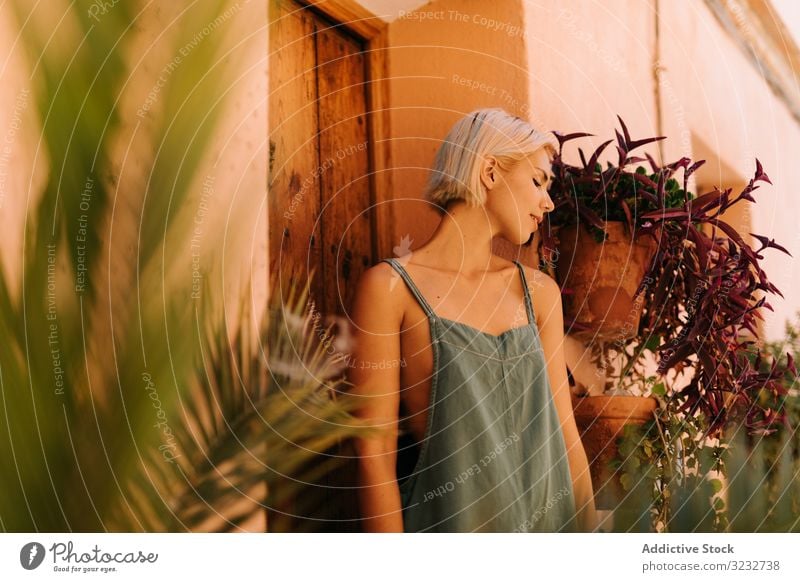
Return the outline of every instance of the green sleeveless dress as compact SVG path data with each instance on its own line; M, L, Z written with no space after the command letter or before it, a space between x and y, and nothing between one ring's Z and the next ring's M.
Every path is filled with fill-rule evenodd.
M436 315L397 259L385 259L400 275L428 317L433 351L433 373L425 436L421 443L410 442L408 446L398 445L398 457L412 448L418 449L418 456L408 476L399 479L405 532L545 532L576 531L574 494L564 439L551 391L542 348L523 266L516 260L523 286L528 325L510 329L496 336Z

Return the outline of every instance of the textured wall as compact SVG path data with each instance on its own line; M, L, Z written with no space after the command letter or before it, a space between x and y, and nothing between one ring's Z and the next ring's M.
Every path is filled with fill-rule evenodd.
M766 83L756 67L724 31L702 1L694 1L690 10L681 10L675 3L661 2L661 61L666 69L662 76L662 108L666 135L672 136L666 154L669 159L679 157L689 147L698 158L709 160L696 178L702 186L741 186L754 174L756 157L761 161L774 186L765 184L753 194L758 203L734 214L732 223L742 233L752 232L773 238L788 249L794 257L800 256L800 238L794 206L797 200L796 185L800 180L800 168L796 160L800 145L800 126L783 101L779 100ZM776 312L765 311L764 335L768 341L784 337L784 320L800 309L800 295L796 290L800 284L800 271L795 260L771 248L764 252L763 266L771 280L783 293L786 299L768 300Z
M432 2L390 23L389 44L391 127L395 211L397 218L395 226L396 246L412 249L418 247L430 236L439 219L427 203L419 199L437 148L454 122L475 108L491 106L501 106L518 115L524 115L528 100L529 74L526 68L522 2L518 0L503 0L490 3L473 0Z

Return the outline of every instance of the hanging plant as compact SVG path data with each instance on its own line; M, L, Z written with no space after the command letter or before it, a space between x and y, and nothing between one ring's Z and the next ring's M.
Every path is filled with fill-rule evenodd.
M641 235L651 238L655 249L633 296L643 301L643 316L631 338L621 338L612 345L625 355L619 383L635 381L642 387L642 393L677 399L679 411L693 417L702 417L703 436L716 437L730 418L744 422L750 432L771 433L782 420L782 409L763 404L756 396L762 388L780 397L784 388L777 380L786 371L776 368L765 374L746 357L759 336L755 321L762 308L773 309L765 298L755 299L756 292L783 295L768 279L760 264L763 251L770 247L790 255L786 249L770 238L750 233L761 243L759 249L751 249L738 232L721 218L734 204L756 201L753 195L761 182L771 183L758 159L754 176L737 196L719 188L696 197L688 189L688 179L704 162L685 157L661 167L649 154L634 156L631 151L664 138L633 139L620 117L621 131L616 131L617 162L603 169L598 159L614 140L605 141L588 158L579 147L580 166L564 162L564 145L587 133L556 134L560 146L553 161L554 180L550 191L556 207L548 217L549 226L561 228L571 224L584 224L600 241L604 240L607 219L621 218L635 239ZM558 253L555 229L544 228L540 256L550 263L556 254L564 261L564 253ZM665 376L671 370L678 372L693 366L694 372L689 385L675 392ZM648 354L658 361L656 377L648 377L637 367ZM789 355L786 368L796 374L793 358ZM755 339L740 339L742 331L748 331ZM637 165L646 161L651 170ZM682 170L682 183L675 177Z

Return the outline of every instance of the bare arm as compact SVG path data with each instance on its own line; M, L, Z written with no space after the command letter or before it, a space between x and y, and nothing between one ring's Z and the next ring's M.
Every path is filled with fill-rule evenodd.
M369 425L384 429L378 437L356 439L355 446L358 457L359 504L364 532L403 532L401 501L396 473L398 415L399 411L399 365L380 365L381 362L400 362L400 329L403 311L399 308L397 281L391 286L393 271L387 263L380 263L364 273L358 281L352 312L352 320L354 331L354 345L351 364L348 370L348 380L354 385L350 392L362 400L357 415L368 420Z
M590 532L596 529L598 522L594 500L594 495L587 458L574 417L563 349L564 336L561 294L558 284L547 274L535 271L534 307L547 366L548 376L565 441L573 484L579 531Z

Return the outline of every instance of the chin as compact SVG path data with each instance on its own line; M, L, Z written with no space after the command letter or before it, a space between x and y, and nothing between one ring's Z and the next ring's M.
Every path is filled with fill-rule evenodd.
M500 236L512 244L517 246L522 245L528 245L532 242L535 235L535 228L527 231L517 230L513 232L508 232Z
M529 246L532 242L534 238L535 234L535 232L531 231L527 239L522 239L522 241L517 244L524 246Z

